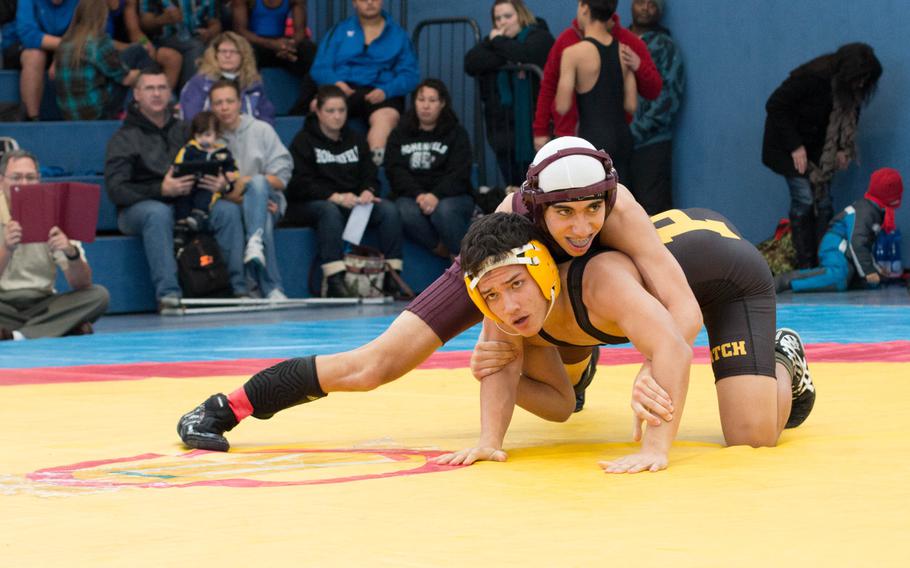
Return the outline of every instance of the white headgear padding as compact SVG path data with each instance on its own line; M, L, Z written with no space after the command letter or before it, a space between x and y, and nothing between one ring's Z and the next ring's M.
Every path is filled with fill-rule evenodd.
M554 161L544 168L538 175L538 188L544 192L588 186L604 180L607 174L601 160L591 156L577 155L568 155ZM572 148L596 149L591 143L584 139L572 136L565 136L554 139L543 146L536 154L532 165L539 164L547 158L560 150Z

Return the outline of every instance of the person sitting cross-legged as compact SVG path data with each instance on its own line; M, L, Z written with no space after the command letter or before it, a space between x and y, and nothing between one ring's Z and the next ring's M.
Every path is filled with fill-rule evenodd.
M5 153L0 163L0 234L3 242L0 248L0 339L25 339L89 334L93 333L92 325L106 310L109 300L108 290L92 282L92 273L80 242L69 239L59 227L52 227L45 242L22 244L23 230L21 223L11 218L11 190L13 186L33 184L40 182L37 158L27 151L18 149ZM54 286L57 268L61 269L72 292L56 293Z

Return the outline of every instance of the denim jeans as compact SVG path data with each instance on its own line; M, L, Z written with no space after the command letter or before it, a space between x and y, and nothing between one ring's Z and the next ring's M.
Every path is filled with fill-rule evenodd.
M262 175L255 175L246 186L243 201L243 219L245 231L245 242L261 229L266 263L266 267L263 269L252 263L247 267L249 274L258 284L261 293L264 297L276 289L283 290L282 280L279 269L274 236L274 228L283 215L286 209L286 201L283 193L273 189L268 183L266 177ZM274 214L268 214L267 205L270 200L276 202L280 210Z
M320 262L324 263L343 260L344 244L342 240L343 231L351 210L332 203L326 200L313 200L291 204L288 217L295 223L314 226L316 230ZM381 251L387 259L402 259L402 236L401 220L397 209L392 201L385 199L378 203L375 203L368 223L368 227L375 227L378 231Z
M830 220L833 212L833 206L828 186L819 194L817 201L810 181L806 176L785 177L791 197L790 217L804 217L811 212L816 213L816 218Z
M415 199L408 197L397 198L395 202L400 215L405 235L414 241L432 249L439 243L443 244L451 254L456 255L460 252L461 241L467 231L474 208L473 198L469 195L461 195L441 199L433 213L428 216L423 214Z
M118 225L121 232L128 235L137 235L141 237L157 299L169 295L183 295L177 277L177 266L175 257L173 240L174 214L173 206L163 202L149 199L134 204L120 211L118 217ZM227 264L234 293L246 293L246 286L243 274L243 232L240 206L220 199L212 208L210 215L210 222Z

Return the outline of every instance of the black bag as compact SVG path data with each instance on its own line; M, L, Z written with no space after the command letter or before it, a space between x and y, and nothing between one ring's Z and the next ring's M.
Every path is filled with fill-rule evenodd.
M17 8L17 0L0 0L0 25L2 25L15 20Z
M191 298L210 297L228 297L232 295L228 269L222 258L221 252L217 242L212 235L205 233L200 233L193 236L187 245L177 252L178 276L185 297Z

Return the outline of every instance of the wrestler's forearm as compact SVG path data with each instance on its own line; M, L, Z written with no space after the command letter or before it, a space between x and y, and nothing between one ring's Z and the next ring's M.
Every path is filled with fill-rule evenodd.
M642 449L646 451L668 452L678 432L686 397L692 353L690 347L679 342L662 345L652 354L651 363L652 376L667 393L673 402L674 410L673 420L669 422L663 422L658 426L648 426L642 437Z
M481 432L478 446L501 449L513 414L516 401L521 365L509 364L501 371L490 376L481 381L480 390L481 416Z

